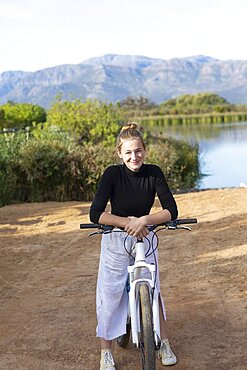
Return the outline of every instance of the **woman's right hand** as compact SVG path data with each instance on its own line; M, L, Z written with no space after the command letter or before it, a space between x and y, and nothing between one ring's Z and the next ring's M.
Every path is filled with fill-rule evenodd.
M146 225L144 217L136 218L138 217L136 217L131 216L127 218L130 220L127 224L124 229L129 235L137 237L139 239L141 239L145 237L149 234L149 231Z

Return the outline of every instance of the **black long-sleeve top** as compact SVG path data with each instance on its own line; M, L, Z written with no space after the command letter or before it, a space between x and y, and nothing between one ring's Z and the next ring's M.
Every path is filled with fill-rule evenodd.
M111 213L118 216L125 217L131 216L140 217L149 214L154 202L156 194L157 194L163 209L167 209L171 214L172 219L176 219L178 214L176 203L166 181L164 174L158 166L144 163L138 172L131 171L125 164L122 165L113 165L107 168L103 174L90 209L90 218L91 222L98 223L100 216L105 210L108 201L110 200L111 208Z

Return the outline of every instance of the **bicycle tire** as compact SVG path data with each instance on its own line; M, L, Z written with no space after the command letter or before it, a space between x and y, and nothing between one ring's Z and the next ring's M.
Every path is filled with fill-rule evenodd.
M142 358L143 370L156 370L155 359L155 347L154 338L153 325L152 308L148 285L144 284L139 286L140 308L140 333L142 348L141 347L142 353Z
M132 323L128 322L126 324L126 334L124 334L118 337L117 339L117 343L119 346L124 348L127 347L127 346L129 342L130 335L131 329L131 324Z

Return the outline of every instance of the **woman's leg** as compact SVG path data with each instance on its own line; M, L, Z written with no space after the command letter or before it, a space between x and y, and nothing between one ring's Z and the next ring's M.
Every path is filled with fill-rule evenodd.
M101 352L100 369L103 370L115 370L115 364L112 356L111 349L112 339L124 334L126 330L126 321L128 309L128 296L126 288L127 273L127 267L129 263L129 256L124 249L124 242L125 235L118 233L103 235L101 246L101 253L99 271L97 283L97 298L96 302L97 312L97 319L98 323L97 328L97 336L100 337ZM132 238L129 238L125 244L130 247Z
M104 349L111 350L111 346L112 342L111 340L105 340L104 338L100 338L101 346L101 350Z
M168 338L167 328L166 325L166 320L165 322L162 306L159 298L159 307L160 323L160 328L161 336L161 340L164 339Z
M100 370L116 370L115 365L115 363L112 356L111 349L111 345L112 341L110 340L106 340L103 338L101 338L101 353L100 366Z
M163 365L167 366L176 364L177 360L176 356L175 355L171 349L170 346L168 338L168 334L166 322L164 317L162 305L160 297L159 298L159 304L160 322L161 342L161 344L159 352L159 357L161 358L162 362Z
M117 337L124 334L126 329L126 321L128 309L128 297L125 285L126 283L128 273L127 271L127 267L129 263L129 257L124 248L124 236L120 233L114 233L112 234L103 235L101 247L101 253L99 271L97 283L96 305L97 313L97 336L103 339L103 345L110 346L108 342Z
M150 257L150 260L151 264L152 262L156 264L157 271L156 282L156 289L158 290L159 294L159 306L160 322L160 326L161 344L159 352L159 357L161 358L162 362L163 365L167 366L176 364L177 360L177 359L175 355L171 349L170 346L168 338L169 333L168 333L166 321L166 315L164 303L162 298L160 294L159 267L158 269L158 254L156 249L155 253L148 258L148 261ZM156 246L156 241L155 239L153 240L154 244L154 250Z

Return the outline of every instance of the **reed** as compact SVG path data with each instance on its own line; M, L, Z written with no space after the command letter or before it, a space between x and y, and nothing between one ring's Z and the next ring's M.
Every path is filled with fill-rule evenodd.
M247 121L247 112L231 112L227 113L213 113L203 114L181 115L167 115L161 116L139 117L134 118L143 125L147 124L150 126L162 126L166 125L189 124L199 124L225 123L236 122Z

